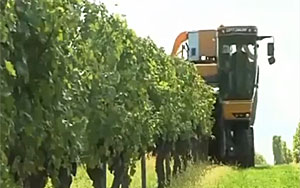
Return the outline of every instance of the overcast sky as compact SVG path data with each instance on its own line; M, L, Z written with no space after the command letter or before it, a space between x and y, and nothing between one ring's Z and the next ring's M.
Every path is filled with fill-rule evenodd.
M230 0L223 1L213 0L204 1L179 0L103 0L110 12L126 15L126 19L130 28L134 29L138 35L143 37L150 36L156 43L159 47L164 47L167 53L170 53L176 37L180 32L205 29L215 29L222 24L226 26L233 25L253 25L258 26L258 35L273 35L275 38L275 52L276 64L269 66L266 55L267 41L261 42L258 54L258 60L260 67L260 76L258 106L256 120L254 128L255 132L255 143L256 151L264 155L269 163L273 163L272 144L272 139L273 135L280 135L283 139L287 141L288 146L292 149L292 138L295 132L297 124L300 120L300 63L299 48L300 42L299 37L300 33L299 18L299 0ZM117 2L118 6L114 6Z

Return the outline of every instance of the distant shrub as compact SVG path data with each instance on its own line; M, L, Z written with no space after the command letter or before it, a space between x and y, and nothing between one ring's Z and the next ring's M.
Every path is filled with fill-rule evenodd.
M259 154L260 153L255 153L255 165L266 165L267 163L263 155Z

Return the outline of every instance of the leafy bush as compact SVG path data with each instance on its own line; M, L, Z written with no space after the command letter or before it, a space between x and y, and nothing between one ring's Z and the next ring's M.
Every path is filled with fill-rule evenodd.
M255 165L266 165L267 163L263 155L259 154L260 153L255 153Z
M153 146L158 138L174 143L182 134L187 138L194 136L194 130L200 128L202 135L210 135L213 122L211 117L214 101L212 90L197 73L194 66L187 62L168 56L149 39L140 38L128 28L126 22L118 17L109 14L103 4L97 5L88 1L74 0L16 0L1 1L0 56L0 95L1 147L2 151L1 164L1 174L2 169L20 179L20 184L31 176L46 173L55 179L61 167L71 169L71 164L79 161L95 167L101 161L111 165L116 157L122 155L125 164L130 165ZM1 180L0 188L6 183Z

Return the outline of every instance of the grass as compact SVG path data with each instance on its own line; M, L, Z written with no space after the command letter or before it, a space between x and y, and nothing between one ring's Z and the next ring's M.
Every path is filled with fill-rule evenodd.
M230 169L225 177L221 178L219 182L215 184L216 188L256 188L300 188L300 168L294 165L281 165L279 166L272 166L261 168L262 167L257 168L253 168L241 170L242 169L232 168Z
M222 166L203 164L198 164L189 167L185 172L180 174L172 179L172 182L169 188L246 188L300 188L300 166L299 164L272 166L259 166L247 169L242 169L232 166ZM93 188L92 183L87 174L84 167L82 166L78 168L77 176L74 179L71 188ZM147 173L147 188L157 188L155 168L155 158L149 158L146 163ZM130 188L141 188L141 176L140 163L138 163L135 175L132 180ZM110 187L113 177L108 171L107 182L107 187ZM46 188L53 188L50 181L49 181Z
M232 188L300 188L300 166L294 165L282 165L280 166L262 166L246 169L240 169L236 167L222 166L214 166L209 168L205 170L201 167L194 167L189 170L181 177L175 180L170 188Z
M208 165L204 163L205 164L196 164L192 166L188 166L190 167L183 173L177 175L177 177L174 177L169 188L199 188L201 184L202 178L209 172L213 170L217 166L208 166Z

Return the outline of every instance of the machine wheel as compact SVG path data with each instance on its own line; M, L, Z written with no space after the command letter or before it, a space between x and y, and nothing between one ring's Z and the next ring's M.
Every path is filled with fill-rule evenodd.
M242 167L250 167L254 166L254 141L253 128L251 127L247 128L241 128L237 129L236 139L237 143L237 148L236 157L237 161L241 166Z
M218 120L218 122L219 124L214 125L213 130L213 138L210 138L209 143L209 154L212 159L216 162L224 162L225 152L225 133L224 129L223 124L220 125L220 123L223 123Z
M257 90L255 91L254 102L253 103L251 116L250 125L254 125L256 117L256 112L258 100L258 91Z
M225 133L225 122L222 116L222 108L220 103L218 99L215 105L214 117L216 120L215 124L213 127L212 131L214 138L211 138L209 141L209 156L216 162L224 162L225 154L225 140L226 142Z
M253 127L249 127L248 137L249 137L250 145L250 149L249 160L248 158L249 162L248 167L254 167L255 165L255 156L254 141L254 132Z

